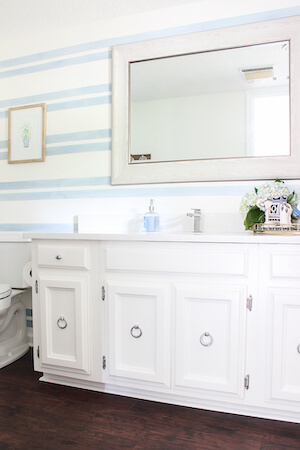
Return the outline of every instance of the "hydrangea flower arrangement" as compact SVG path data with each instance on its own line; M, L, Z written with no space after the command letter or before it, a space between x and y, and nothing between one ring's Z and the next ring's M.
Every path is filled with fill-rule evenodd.
M294 192L290 193L289 189L286 186L283 181L277 179L270 184L264 184L258 188L254 188L254 190L246 194L243 198L241 202L240 209L241 213L245 216L244 224L246 230L251 229L254 224L257 223L264 222L265 215L264 211L260 210L257 205L257 200L260 199L266 200L276 194L283 195L287 196L288 200L286 201L291 204L294 196Z

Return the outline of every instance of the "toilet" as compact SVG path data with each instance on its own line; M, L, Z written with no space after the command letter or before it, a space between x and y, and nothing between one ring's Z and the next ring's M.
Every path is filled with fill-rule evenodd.
M25 308L22 302L22 298L25 292L29 287L23 276L23 272L25 265L31 260L30 251L30 241L23 238L22 233L12 233L0 233L0 336L0 369L15 361L26 353L29 348L27 335L26 312Z

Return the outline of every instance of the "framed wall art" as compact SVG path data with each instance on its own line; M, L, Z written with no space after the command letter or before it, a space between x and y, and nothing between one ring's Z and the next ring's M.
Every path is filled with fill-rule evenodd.
M8 108L8 164L22 163L41 162L45 161L46 153L46 104L45 103Z

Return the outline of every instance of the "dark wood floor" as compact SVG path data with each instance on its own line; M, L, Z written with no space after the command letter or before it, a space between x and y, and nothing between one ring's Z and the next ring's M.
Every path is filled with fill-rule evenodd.
M43 383L38 381L39 374L33 372L31 351L23 358L0 370L0 450L55 449L59 450L70 449L136 449L200 449L275 450L300 449L300 425L204 411L122 397Z

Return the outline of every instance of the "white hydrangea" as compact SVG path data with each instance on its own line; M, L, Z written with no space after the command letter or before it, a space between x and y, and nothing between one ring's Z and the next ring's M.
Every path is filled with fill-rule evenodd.
M288 189L283 182L276 181L271 184L263 184L257 191L257 197L263 199L267 199L271 197L275 194L284 195L282 194L289 196L290 194Z
M251 192L246 194L243 198L240 205L240 210L243 215L246 216L251 207L256 205L258 199L266 200L271 197L275 194L289 196L290 194L289 190L282 181L275 181L270 184L265 184L261 185L258 189L255 189Z
M255 205L258 198L257 194L253 191L254 192L247 193L243 198L240 206L240 210L242 213L242 214L246 216L251 207Z

